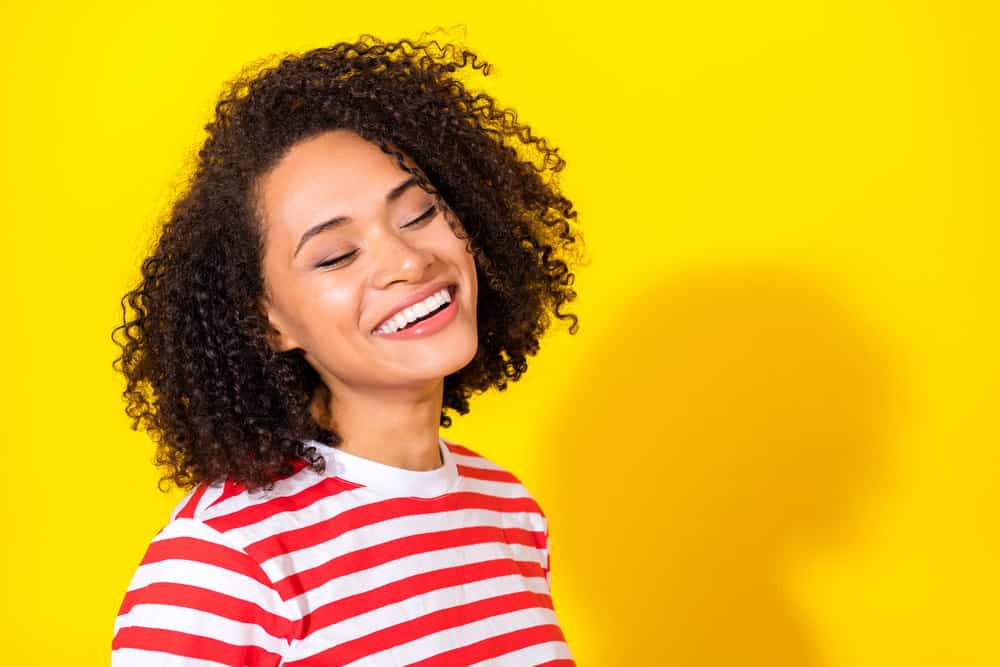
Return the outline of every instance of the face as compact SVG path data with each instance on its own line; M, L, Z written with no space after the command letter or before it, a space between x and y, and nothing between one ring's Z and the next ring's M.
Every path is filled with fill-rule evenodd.
M468 365L478 347L476 320L477 284L474 257L450 228L445 212L434 207L434 198L414 183L402 187L412 176L398 167L394 157L350 131L337 129L297 143L259 182L259 205L265 240L263 263L265 290L263 305L273 329L272 345L280 352L300 348L335 396L339 387L375 391L388 388L423 388ZM447 288L452 304L426 321L390 335L377 330L384 321L415 298L438 291L436 287ZM441 296L410 311L410 315L432 312L443 303ZM317 229L334 218L341 221Z

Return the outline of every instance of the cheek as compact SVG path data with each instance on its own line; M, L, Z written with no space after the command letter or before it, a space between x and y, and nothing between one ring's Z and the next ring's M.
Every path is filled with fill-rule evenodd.
M345 285L329 276L322 276L311 288L309 297L303 301L300 316L315 340L322 342L328 339L327 334L332 330L347 331L357 328L359 320L360 302L358 290L352 285Z
M429 242L437 251L451 263L458 266L466 268L474 266L475 260L471 249L467 249L467 241L457 236L447 224L442 224L434 236Z
M341 287L327 290L319 297L324 311L341 324L349 324L357 321L359 309L359 300L356 290Z

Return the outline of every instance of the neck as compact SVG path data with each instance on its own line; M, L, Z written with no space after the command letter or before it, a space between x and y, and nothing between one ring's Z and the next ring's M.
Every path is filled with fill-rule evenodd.
M353 388L338 384L332 392L324 387L314 396L312 411L316 421L338 434L341 439L338 449L357 456L402 469L418 471L433 470L443 465L439 442L440 415L443 398L443 379L423 391L416 392L412 389L380 392L376 394L360 392Z

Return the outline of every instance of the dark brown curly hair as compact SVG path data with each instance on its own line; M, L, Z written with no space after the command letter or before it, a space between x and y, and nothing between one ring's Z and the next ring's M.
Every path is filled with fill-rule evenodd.
M310 407L320 392L329 391L299 349L277 354L267 342L270 325L261 308L263 237L255 202L257 180L297 142L328 130L347 129L374 143L418 179L418 184L462 221L459 233L474 256L480 288L477 308L479 348L471 363L445 378L441 426L451 426L446 409L468 414L471 393L504 388L527 370L526 356L535 354L552 316L571 320L570 334L578 332L577 316L559 309L576 297L570 265L581 258L582 235L569 224L578 216L570 201L561 195L555 175L566 166L559 153L486 93L473 94L451 74L467 66L487 76L491 67L468 49L431 40L385 42L365 33L354 43L345 42L250 65L225 86L189 180L168 211L153 250L142 263L139 284L122 298L123 321L111 334L122 353L111 365L128 379L124 395L133 431L142 426L158 444L154 463L167 469L161 478L183 489L227 479L250 490L266 487L307 464L322 473L325 461L303 441L311 438L335 447L341 439L318 423ZM420 169L405 165L402 150Z

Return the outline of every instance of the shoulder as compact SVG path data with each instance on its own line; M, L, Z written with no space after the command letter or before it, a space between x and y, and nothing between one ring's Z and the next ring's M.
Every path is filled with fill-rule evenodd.
M460 474L464 477L502 482L521 485L520 479L510 471L485 456L470 448L444 439L444 442L453 458Z
M243 529L263 522L273 530L280 530L283 524L297 522L296 513L309 507L321 499L339 496L344 492L356 489L358 485L338 477L319 474L300 460L294 463L295 470L291 475L276 479L271 489L256 489L250 492L243 484L228 480L214 483L202 482L190 491L176 504L169 517L168 526L178 520L189 519L221 534L233 542L244 546L252 536L244 535Z
M308 505L317 492L330 494L332 485L342 490L343 480L324 478L303 466L290 476L276 481L272 489L249 492L245 487L230 480L214 484L203 482L194 487L175 505L167 521L151 539L131 581L119 615L118 626L122 627L152 613L158 608L185 606L216 614L230 603L247 607L241 616L254 617L253 609L262 608L277 618L284 614L285 603L278 587L281 571L267 561L274 546L260 538L286 530L300 518L294 511L297 504ZM161 623L162 619L142 618L143 623Z
M171 520L154 536L130 580L115 619L112 646L112 666L181 664L186 658L199 657L214 660L213 664L275 664L294 634L295 624L289 607L257 560L223 534L195 518L180 516Z
M475 491L510 498L522 498L529 503L533 509L544 517L544 513L528 488L514 472L468 446L444 440L455 462L459 473L466 481L466 485Z
M273 488L269 490L259 489L251 492L241 483L229 479L219 482L201 482L188 492L175 506L170 515L170 520L177 518L206 518L211 514L210 509L220 505L235 507L257 504L302 488L316 482L319 478L303 459L290 459L293 470L291 475L275 479Z

